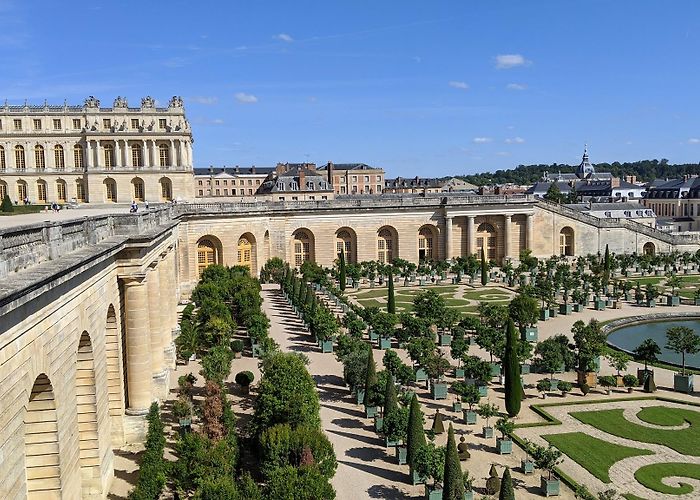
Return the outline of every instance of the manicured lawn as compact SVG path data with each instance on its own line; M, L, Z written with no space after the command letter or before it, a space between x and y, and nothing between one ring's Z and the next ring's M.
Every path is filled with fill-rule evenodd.
M469 291L464 293L464 297L468 299L475 300L482 300L486 301L499 300L507 300L511 298L511 295L506 293L501 290L497 289L487 289L489 290Z
M678 426L687 422L692 423L694 418L696 422L700 416L696 411L660 406L653 406L644 408L637 413L637 417L641 420L650 424L668 426Z
M383 287L384 288L362 290L362 291L357 292L355 296L358 300L374 298L383 297L387 297L388 293L388 289Z
M660 463L658 464L652 464L639 468L635 473L635 479L640 483L646 487L664 494L679 495L685 495L693 492L693 487L680 481L679 486L668 486L661 481L662 478L673 477L685 477L700 480L700 464L682 463ZM700 492L696 492L696 496L700 496Z
M576 412L569 413L570 415L582 422L613 435L636 441L663 445L687 455L700 456L700 413L690 410L665 407L659 410L640 411L645 418L652 419L654 423L665 422L659 425L676 425L680 418L690 422L690 427L679 430L654 429L632 423L624 418L622 409Z
M611 466L622 459L635 456L653 454L652 451L613 444L590 436L581 432L566 433L541 436L546 440L584 468L594 476L605 483L611 483L608 472Z

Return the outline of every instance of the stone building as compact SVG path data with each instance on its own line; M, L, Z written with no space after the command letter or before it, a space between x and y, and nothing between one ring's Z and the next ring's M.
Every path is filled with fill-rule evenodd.
M334 192L332 183L328 182L327 176L317 170L314 163L278 163L274 170L268 174L257 192L261 199L275 201L296 201L319 200L329 200L334 198Z
M417 176L413 178L405 178L399 177L392 179L387 179L384 188L384 193L395 194L424 194L446 192L476 192L478 187L463 180L456 178L421 178Z
M318 171L326 175L329 183L332 184L334 191L336 195L355 194L381 194L383 189L384 183L385 173L383 169L369 166L363 163L356 163L336 164L330 162L318 168Z
M192 133L184 112L183 101L178 97L171 98L166 107L158 107L152 97L142 98L140 107L129 107L126 98L116 97L112 107L102 107L98 99L90 96L82 105L0 106L0 195L8 194L14 202L48 203L74 201L96 203L129 203L133 200L157 202L193 198L192 167Z
M643 203L647 207L656 212L658 219L657 224L669 231L677 232L686 231L699 231L700 225L700 177L687 175L681 178L653 182Z
M258 190L266 178L275 169L271 167L255 167L244 168L237 166L229 168L225 167L194 168L195 198L242 198L246 199L255 198Z

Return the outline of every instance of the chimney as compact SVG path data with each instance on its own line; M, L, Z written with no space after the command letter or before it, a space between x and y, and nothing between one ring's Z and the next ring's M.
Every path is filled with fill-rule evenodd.
M303 167L299 168L299 189L300 191L304 191L306 190L305 177L305 169L306 168Z
M328 184L333 187L333 163L329 160L327 167Z
M235 168L235 173L238 174L240 173L240 169L239 165L236 165Z
M256 174L256 169L255 165L252 165L251 169L251 173L254 174Z
M620 186L620 178L618 177L612 177L611 180L611 186L612 188L616 188Z
M275 169L275 173L278 175L280 175L284 173L286 169L284 164L280 163L278 163Z

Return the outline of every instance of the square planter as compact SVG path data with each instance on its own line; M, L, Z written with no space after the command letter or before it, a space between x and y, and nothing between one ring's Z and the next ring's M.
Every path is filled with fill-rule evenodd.
M422 382L427 380L427 374L424 369L419 367L420 368L415 368L414 370L416 377L416 382Z
M332 353L333 351L333 340L327 340L325 341L321 341L321 349L322 353Z
M365 390L359 388L354 391L355 392L356 404L360 405L363 404L364 400Z
M550 317L552 318L557 317L559 311L558 307L552 307L549 309Z
M261 348L260 344L252 344L251 347L252 358L257 358L259 357L261 352Z
M667 305L670 306L679 306L680 304L680 297L678 296L670 295L672 296L667 296Z
M682 392L689 393L693 392L693 375L683 375L676 373L674 376L674 390L678 392Z
M521 340L532 342L537 342L538 338L538 331L537 327L526 327L521 335Z
M512 440L508 438L498 438L496 441L496 447L499 454L503 455L512 453Z
M571 314L573 309L572 305L567 303L568 304L560 304L559 309L560 313L563 315L569 315Z
M442 487L438 489L431 485L426 484L425 487L425 497L424 495L425 500L442 500L443 491Z
M398 465L405 465L407 462L407 447L402 445L398 445L395 450L395 454L397 461Z
M486 397L488 392L488 386L484 385L477 385L479 392L480 396L482 397Z
M498 363L491 363L491 375L494 376L499 376L501 373L501 365Z
M573 305L573 310L578 313L583 311L585 307L583 304L577 303Z
M365 408L365 412L366 418L373 418L376 416L377 412L377 407L375 406L366 406Z
M476 345L476 337L472 335L468 337L469 345L469 346L473 346ZM700 305L699 303L698 305Z
M577 382L579 386L585 383L591 388L597 387L597 372L589 372L577 371Z
M410 467L409 474L412 485L417 486L415 485L424 484L426 480L426 478L419 475L419 473L411 468Z
M560 496L560 479L548 479L543 476L541 479L541 485L542 491L546 497L553 496Z
M540 309L540 320L545 321L549 319L549 315L550 313L549 309Z
M700 306L700 297L696 297L695 299L694 297L694 305L699 306Z
M452 411L455 412L461 412L462 410L462 405L461 401L453 401L452 406Z
M482 426L483 437L488 439L493 438L494 434L494 427L485 426L483 428Z
M521 469L524 474L529 474L534 473L535 467L535 463L531 460L521 460Z
M550 389L551 391L555 391L558 390L558 384L559 380L557 379L552 378L551 380L550 378Z
M606 309L606 303L605 301L600 299L596 299L594 302L594 307L596 311L602 311Z
M438 400L443 399L447 399L448 387L447 382L433 381L430 385L430 390L432 399Z
M472 425L476 424L477 418L477 413L474 411L467 410L463 410L463 419L465 424Z
M440 346L450 346L452 341L452 335L446 334L442 334L439 336L439 340Z
M399 440L393 441L388 439L390 438L386 437L385 438L385 447L389 448L390 447L396 447L401 444L401 441Z
M378 340L379 336L374 330L370 329L369 332L369 337L370 341L374 342L374 341Z
M383 338L383 337L379 339L379 349L381 350L390 349L391 347L391 339L389 338Z
M531 365L528 363L524 363L522 364L521 365L521 373L522 375L531 373Z
M375 432L381 433L380 432L382 431L383 427L383 417L378 415L375 415L374 420L374 426Z
M625 295L625 300L630 301L634 300L633 299L633 294L630 292L626 292Z
M650 299L652 300L647 300L647 307L652 308L654 308L656 306L656 302L655 299Z
M463 499L466 500L473 500L474 498L474 492L471 490L464 492L464 496Z
M454 374L455 378L463 378L464 376L464 369L462 368L455 368Z
M647 376L649 376L653 377L654 375L654 371L652 370L644 370L642 367L641 369L637 369L637 378L639 382L639 386L644 386L645 381Z

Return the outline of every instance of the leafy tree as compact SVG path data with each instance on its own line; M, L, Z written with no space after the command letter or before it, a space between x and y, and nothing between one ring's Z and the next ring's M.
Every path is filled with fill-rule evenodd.
M420 476L433 479L433 483L437 487L443 483L445 468L445 448L436 446L433 442L421 446L416 452L413 462L415 469Z
M537 323L539 316L539 308L537 300L533 297L526 294L521 293L512 300L508 307L509 316L518 326L521 332L527 327Z
M479 405L478 413L481 417L486 419L487 425L488 428L490 419L491 418L499 415L499 411L498 407L494 404L488 403L483 404Z
M397 318L394 314L380 312L374 316L371 322L371 326L378 335L383 338L391 338L394 332Z
M462 381L457 381L452 384L452 388L454 392L460 396L462 401L468 404L470 412L472 411L474 405L478 403L481 397L479 390L477 386L473 384L468 384Z
M454 430L451 422L448 431L448 436L445 454L444 471L443 500L463 500L464 496L464 481L459 457L455 440Z
M597 320L593 319L586 325L583 321L579 320L574 323L571 330L573 334L574 342L577 352L578 370L586 372L595 370L594 362L595 358L603 354L606 347L606 337L601 328L600 324Z
M334 500L336 496L335 491L329 482L320 472L316 465L298 467L288 466L281 467L273 470L268 477L265 498L273 498L277 500Z
M387 312L392 315L396 314L396 309L394 289L394 284L393 275L391 267L389 271L388 282L388 289L387 308Z
M533 459L537 468L548 472L548 479L552 480L552 475L556 466L562 461L561 457L562 453L550 444L546 447L538 445L528 441L526 441L526 446L527 452Z
M417 396L414 394L410 405L408 425L407 446L407 462L413 469L414 465L414 460L418 450L419 449L426 444L425 434L423 426L423 416Z
M561 191L556 181L551 183L545 195L544 194L544 199L555 203L562 203L566 197L561 193Z
M492 363L495 355L499 357L502 355L505 344L505 333L503 329L491 327L487 325L483 325L477 330L476 342L480 347L488 352L490 356L490 360Z
M520 410L522 400L524 395L522 385L520 379L520 365L517 353L518 340L515 326L512 320L509 320L506 337L505 355L503 360L505 380L505 404L507 413L512 417L517 416Z
M317 465L320 473L328 479L332 478L337 468L337 462L333 447L327 437L320 428L308 426L300 426L293 430L288 424L279 424L267 429L261 434L259 452L261 456L261 468L266 477L275 469L288 465L297 467L303 465L303 457L306 449L313 458L313 463Z
M682 286L682 281L680 277L673 273L668 273L667 275L666 286L671 288L671 295L677 295L676 290Z
M626 370L632 357L623 352L610 349L606 357L606 358L612 367L617 370L617 377L621 376L621 371Z
M430 325L438 323L445 312L447 308L444 298L435 291L431 289L418 293L413 300L413 311L416 317L425 320Z
M666 347L671 350L682 355L682 375L686 375L685 366L685 354L695 354L700 352L700 335L694 332L690 327L679 326L669 328L666 333L667 340Z
M565 360L563 351L566 347L554 337L551 337L538 343L535 349L535 355L538 356L537 363L540 368L546 373L550 373L550 379L553 379L553 375L565 365Z
M499 500L515 500L515 495L511 477L510 468L506 466L502 477L500 490L499 495Z
M409 407L398 407L384 416L382 432L391 441L401 441L406 442L408 428L409 412Z
M341 291L345 291L346 287L347 280L346 275L346 264L345 259L344 248L341 248L341 252L339 258L339 287Z
M481 251L481 261L480 265L481 273L481 285L486 286L488 282L488 264L486 260L484 248L482 246Z
M639 360L644 362L644 370L647 371L648 367L648 363L653 363L657 361L658 357L661 353L660 347L658 345L653 339L649 338L644 340L641 344L634 349L634 354Z
M420 366L425 367L429 357L436 350L436 345L434 341L425 337L421 337L412 340L408 346L408 354L412 361Z
M14 207L9 196L6 193L0 205L0 212L4 212L7 213L12 212L14 211Z
M218 384L222 384L229 376L231 369L231 363L234 356L232 350L227 346L221 345L217 345L206 354L202 359L202 368L200 373L208 381L212 381Z

